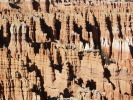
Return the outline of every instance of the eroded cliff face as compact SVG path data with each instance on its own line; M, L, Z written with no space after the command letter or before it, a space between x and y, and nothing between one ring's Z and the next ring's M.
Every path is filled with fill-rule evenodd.
M0 100L45 100L49 99L54 100L63 100L67 98L71 100L133 100L133 6L133 2L115 2L93 1L94 2L86 1L76 1L72 0L63 2L63 1L52 0L50 1L46 0L30 1L21 0L11 1L4 1L4 0L0 2Z

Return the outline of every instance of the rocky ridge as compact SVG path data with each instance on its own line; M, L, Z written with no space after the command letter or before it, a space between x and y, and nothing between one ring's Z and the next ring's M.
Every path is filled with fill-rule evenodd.
M94 0L94 1L69 0L65 1L47 0L23 0L9 1L1 0L0 5L0 99L3 100L55 100L102 100L133 100L133 7L132 9L133 3L131 2L111 2Z

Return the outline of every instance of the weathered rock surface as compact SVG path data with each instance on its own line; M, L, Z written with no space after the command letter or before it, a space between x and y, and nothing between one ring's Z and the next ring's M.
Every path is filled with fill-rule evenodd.
M133 6L133 2L124 2L124 0L120 2L112 2L100 0L88 1L90 0L9 0L1 0L0 3L0 100L66 100L133 100Z

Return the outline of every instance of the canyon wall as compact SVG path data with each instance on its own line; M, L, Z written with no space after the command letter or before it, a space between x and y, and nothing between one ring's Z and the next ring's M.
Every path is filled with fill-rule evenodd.
M84 0L85 1L79 0L35 0L16 0L9 1L1 0L0 3L0 99L3 100L133 100L133 6L133 2L111 2L99 0L90 1Z

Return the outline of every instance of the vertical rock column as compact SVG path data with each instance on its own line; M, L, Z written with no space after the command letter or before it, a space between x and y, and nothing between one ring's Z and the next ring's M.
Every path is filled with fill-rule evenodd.
M29 21L30 20L29 24L30 22L29 29L29 36L32 42L35 42L36 38L35 40L35 23L33 17L30 17Z
M11 36L10 43L9 44L9 48L8 46L9 50L10 48L11 56L14 57L16 56L17 48L17 28L15 24L11 24L10 30Z
M87 18L86 12L83 12L82 27L83 27L82 32L82 38L83 40L88 41L88 33L86 29L86 16Z
M68 38L69 34L68 36L69 29L68 24L68 17L67 16L63 16L64 18L62 22L61 31L60 36L60 40L64 42L68 42Z

